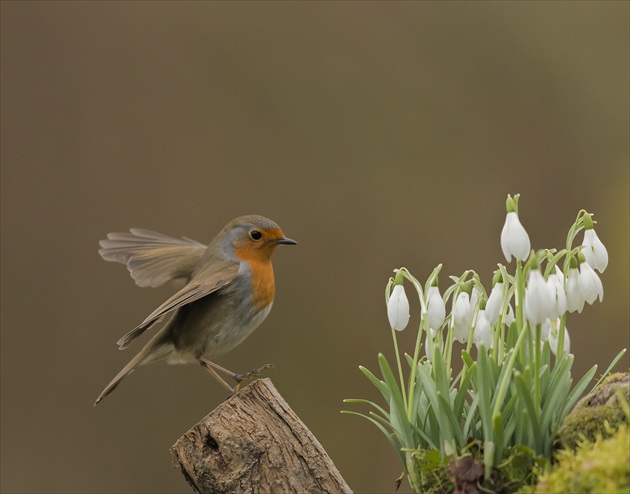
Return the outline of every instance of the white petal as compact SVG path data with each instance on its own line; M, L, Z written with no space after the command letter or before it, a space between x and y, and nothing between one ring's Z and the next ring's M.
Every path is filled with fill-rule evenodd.
M505 285L501 282L495 284L488 298L485 310L486 316L490 324L496 324L500 310L503 297L504 286Z
M554 306L554 297L551 290L545 281L540 271L536 270L532 270L529 274L524 300L524 308L526 317L532 325L543 323L545 319L549 317L553 310Z
M580 266L579 285L580 291L586 302L592 304L598 297L601 302L603 299L603 285L598 275L587 262L583 262Z
M491 348L493 343L492 336L492 330L490 324L487 319L485 314L485 310L482 309L478 312L476 325L473 334L473 342L478 348L482 345L487 349Z
M585 300L579 287L579 271L575 268L571 268L568 275L566 287L567 299L567 308L569 312L573 312L577 311L581 313L584 306Z
M428 291L427 296L427 317L430 328L437 330L442 326L446 315L446 310L444 302L440 294L438 286L431 286Z
M403 285L395 285L390 296L387 306L388 319L392 328L398 331L404 330L408 323L410 318L409 309L409 304Z
M454 334L458 341L462 342L466 342L471 328L472 320L472 313L470 305L470 298L467 292L461 292L458 296L454 305L452 314L453 322Z
M550 348L554 355L558 354L557 353L558 339L558 330L556 326L555 330L550 331L548 337ZM565 327L563 348L565 353L570 353L570 337L567 328Z
M514 212L509 212L506 216L506 220L501 235L501 244L502 250L508 262L510 262L512 256L523 261L527 260L530 250L530 242L528 234L520 222L518 215Z
M596 232L592 229L584 231L584 236L582 253L583 253L587 262L593 269L597 269L602 274L608 265L608 253L606 248L598 237Z
M567 303L566 292L565 294L563 283L560 279L557 274L552 274L548 277L547 284L552 294L554 302L552 310L550 314L550 318L554 319L562 316L567 311Z

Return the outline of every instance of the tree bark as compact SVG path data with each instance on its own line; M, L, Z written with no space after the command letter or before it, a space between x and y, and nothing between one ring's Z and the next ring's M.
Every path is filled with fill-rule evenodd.
M291 409L268 378L257 380L229 398L182 436L173 446L172 451L186 479L196 492L204 494L251 493L326 493L335 494L352 492L319 442Z

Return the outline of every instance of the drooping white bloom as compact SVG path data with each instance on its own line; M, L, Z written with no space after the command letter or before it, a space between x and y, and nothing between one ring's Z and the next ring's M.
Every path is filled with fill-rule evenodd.
M473 312L471 307L469 294L465 292L460 292L454 304L452 313L454 334L457 340L463 343L467 341L472 323Z
M427 318L430 328L437 331L443 324L446 314L446 310L444 302L437 286L430 286L427 292Z
M569 269L566 286L567 302L567 310L570 312L574 312L577 310L580 314L583 309L585 301L579 286L579 279L580 275L578 269L573 267Z
M551 290L547 284L541 272L537 269L532 269L529 274L524 299L524 310L527 318L531 325L541 324L551 315L554 305L554 298Z
M559 335L560 319L555 319L551 324L551 329L548 335L548 340L550 348L554 355L558 354L557 353L558 341ZM563 348L565 353L570 353L570 339L568 331L565 326Z
M584 231L583 247L582 252L587 262L592 268L597 270L602 274L608 265L608 253L606 248L599 238L594 229L588 229Z
M520 222L517 213L512 211L507 213L506 218L501 235L501 245L504 255L509 263L513 255L517 260L526 261L530 252L530 240L526 231Z
M492 330L489 322L486 316L486 310L480 309L478 313L477 318L476 324L473 333L473 341L475 345L479 348L483 345L487 349L492 348L493 342L492 334Z
M560 317L567 311L567 299L564 287L564 277L556 265L556 273L548 276L547 284L552 294L553 300L554 302L552 310L549 316L552 319ZM557 274L560 273L560 276Z
M490 324L494 324L497 322L499 314L501 310L501 305L503 297L504 287L504 282L497 282L492 289L489 297L486 304L485 313L486 317Z
M601 303L603 299L603 286L599 277L587 261L580 263L579 287L581 294L587 303L592 304L598 297Z
M389 299L387 306L388 319L392 328L398 331L404 330L408 323L410 318L409 307L409 303L402 283L394 286Z

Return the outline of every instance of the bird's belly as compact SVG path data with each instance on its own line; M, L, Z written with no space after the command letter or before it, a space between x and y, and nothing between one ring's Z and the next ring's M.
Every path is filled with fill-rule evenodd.
M201 355L211 358L225 354L241 343L260 325L270 312L272 303L260 311L254 309L251 301L246 298L223 296L208 296L180 309L172 322L172 333L175 350L167 359L167 363L187 363L197 361Z
M245 317L241 316L227 322L220 331L215 334L209 334L206 343L204 354L210 358L216 357L225 354L240 344L262 323L269 313L271 309L272 303L262 310Z

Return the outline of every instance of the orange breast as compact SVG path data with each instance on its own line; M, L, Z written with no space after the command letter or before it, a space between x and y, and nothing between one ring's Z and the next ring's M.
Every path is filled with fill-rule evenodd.
M257 310L261 310L268 306L274 300L275 290L275 285L273 269L271 261L271 256L266 253L254 248L250 246L243 246L236 249L236 254L239 259L248 263L251 270L251 280L252 296L254 305Z

